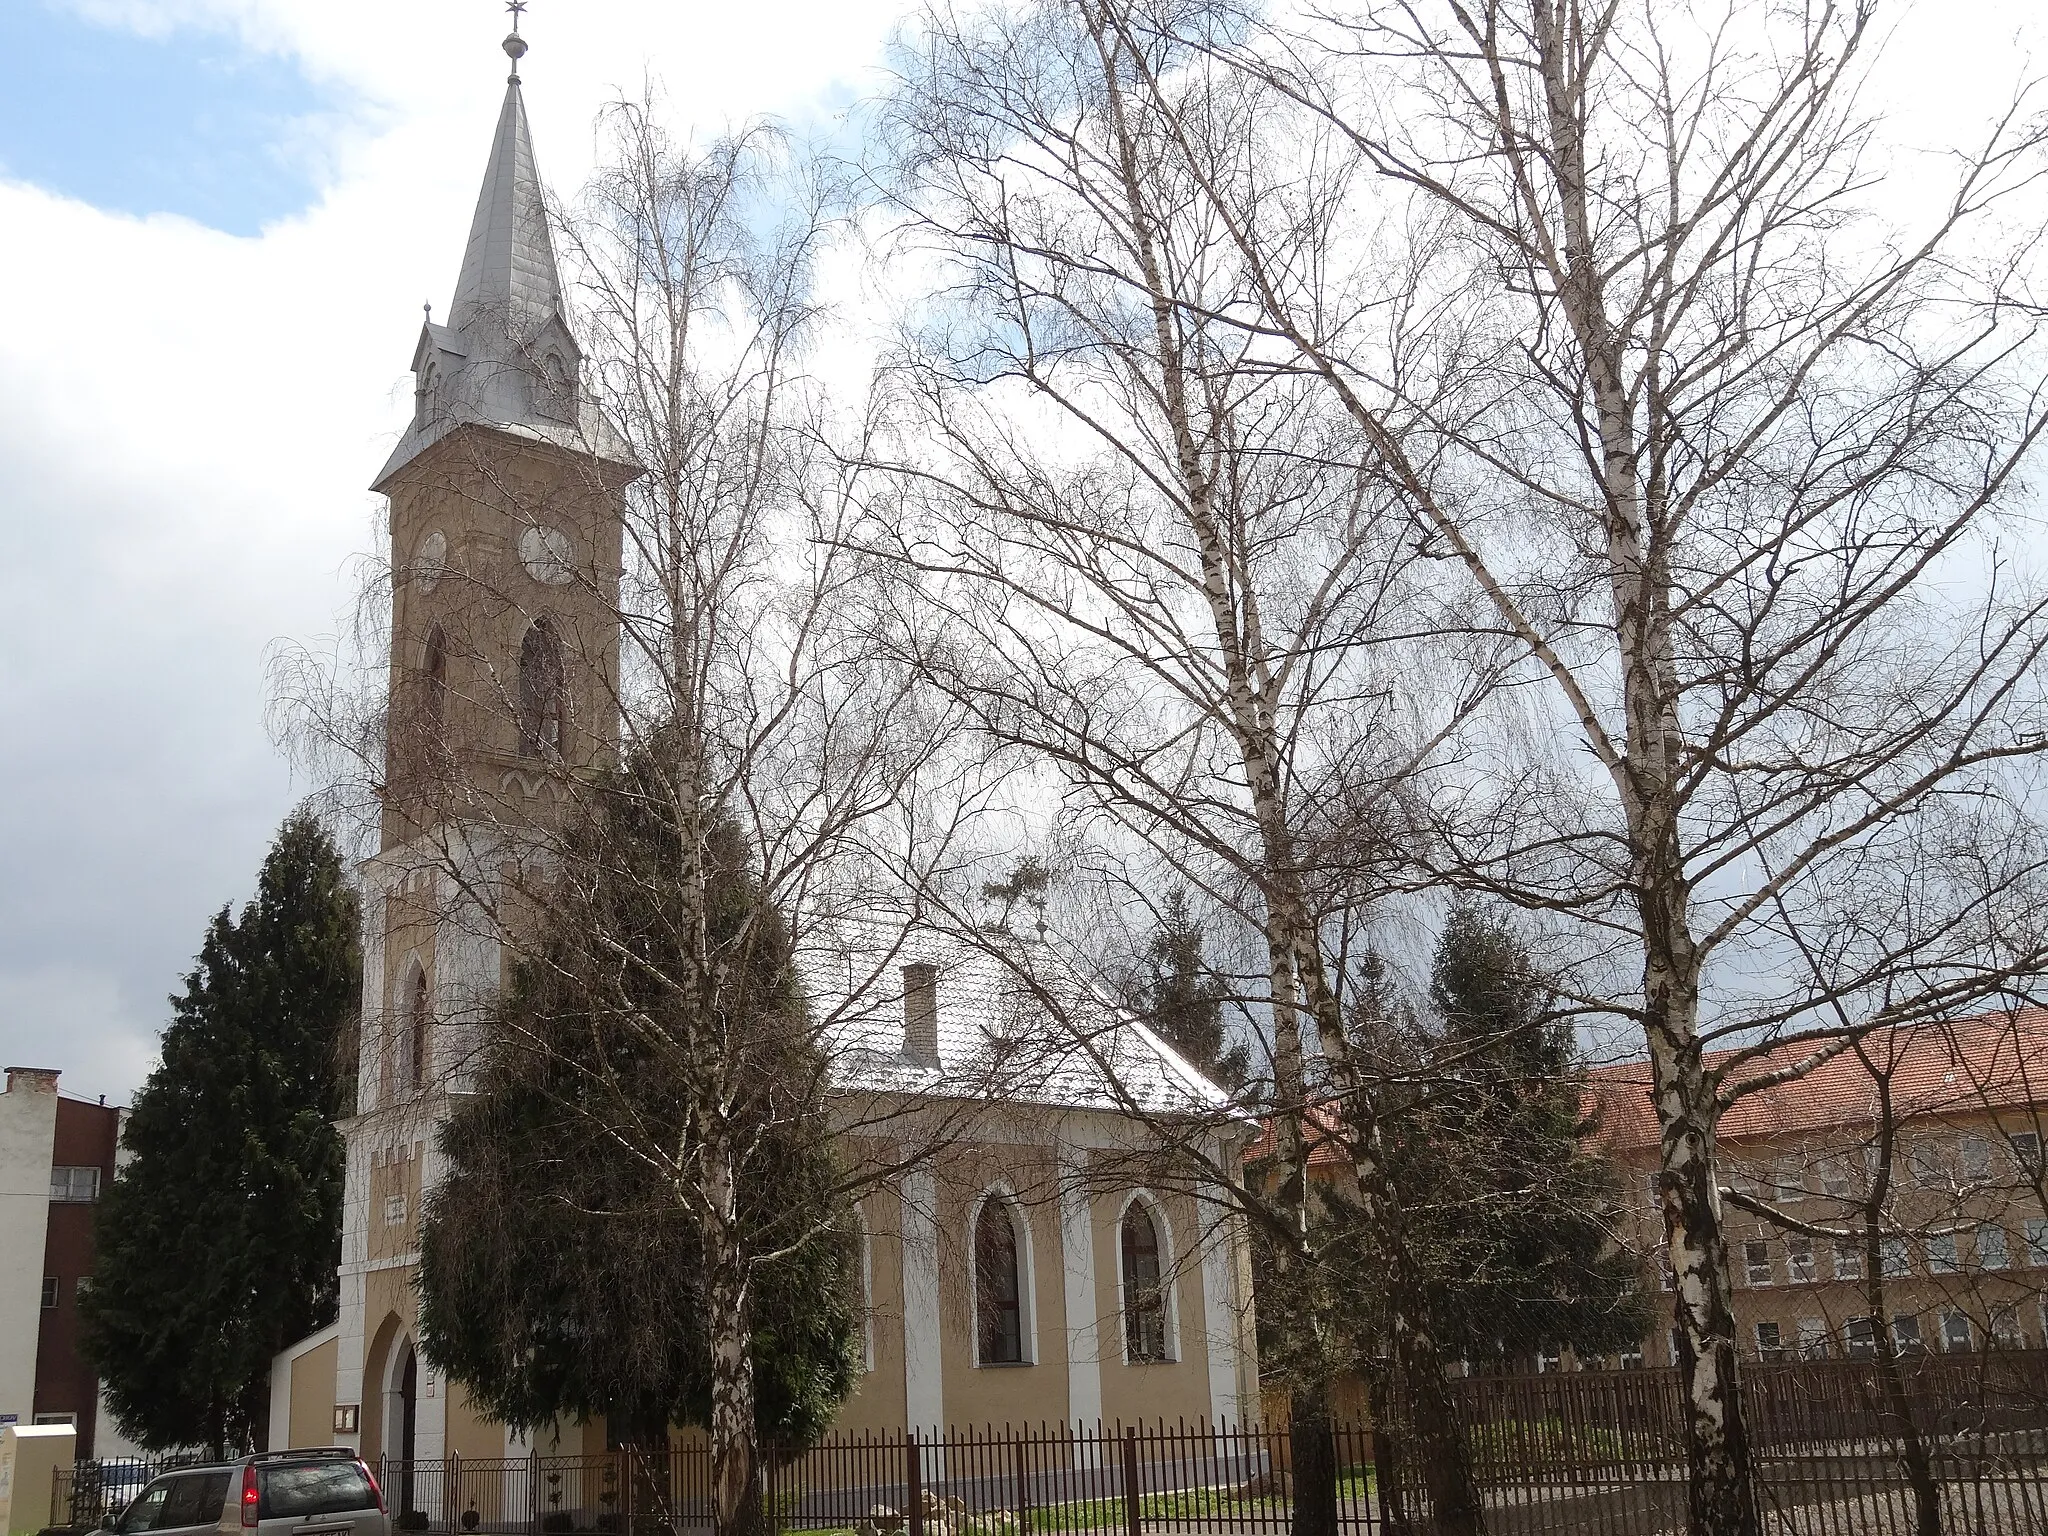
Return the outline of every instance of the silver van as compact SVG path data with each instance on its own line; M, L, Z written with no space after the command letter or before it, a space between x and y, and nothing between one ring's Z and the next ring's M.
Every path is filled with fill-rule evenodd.
M353 1450L337 1447L263 1453L228 1463L189 1467L166 1473L147 1485L108 1528L124 1536L175 1532L186 1536L350 1536L391 1536L391 1523L375 1478Z

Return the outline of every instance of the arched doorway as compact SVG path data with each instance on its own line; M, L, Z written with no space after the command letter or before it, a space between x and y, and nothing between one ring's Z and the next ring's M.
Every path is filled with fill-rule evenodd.
M382 1438L383 1452L396 1475L389 1480L397 1486L386 1485L386 1493L397 1513L403 1514L415 1508L415 1479L413 1465L416 1453L418 1363L412 1340L407 1335L396 1340L387 1359L383 1393Z

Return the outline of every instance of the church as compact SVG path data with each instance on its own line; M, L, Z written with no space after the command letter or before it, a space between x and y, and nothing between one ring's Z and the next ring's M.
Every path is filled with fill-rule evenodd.
M588 402L530 136L518 65L528 46L516 32L504 42L513 65L447 321L426 320L413 355L415 411L372 487L388 499L391 573L390 698L380 850L361 865L365 984L354 1112L341 1122L347 1169L337 1322L282 1351L273 1364L269 1445L347 1444L410 1481L412 1466L607 1450L605 1423L557 1424L526 1438L480 1414L417 1348L415 1279L420 1205L442 1174L436 1128L471 1085L467 1068L506 968L506 907L490 898L492 875L522 858L522 828L543 828L560 809L545 765L588 769L616 752L623 499L638 472L629 449ZM1090 1045L1026 1090L967 1105L969 1130L860 1199L866 1312L860 1381L835 1427L879 1431L1032 1422L1242 1421L1258 1414L1249 1268L1242 1232L1212 1187L1116 1178L1148 1136L1130 1097L1219 1109L1218 1091L1148 1029L1114 1015ZM905 1097L944 1098L949 1064L972 1054L1001 1014L1017 1027L1003 967L981 951L932 939L889 968L890 995L849 1046L846 1069ZM1228 1169L1242 1147L1217 1133L1206 1154Z

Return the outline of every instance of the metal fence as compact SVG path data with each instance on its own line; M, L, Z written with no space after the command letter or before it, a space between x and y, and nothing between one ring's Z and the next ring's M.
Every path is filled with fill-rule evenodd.
M1292 1448L1287 1428L1157 1424L1023 1427L833 1436L799 1453L767 1456L768 1506L779 1529L867 1536L1285 1536L1292 1522ZM1987 1536L2048 1533L2048 1352L1917 1358L1902 1365L1896 1392L1872 1362L1841 1360L1751 1367L1743 1378L1757 1495L1774 1536L1910 1536L1918 1527L1892 1411L1901 1393L1924 1445L1945 1532ZM1674 1371L1639 1371L1472 1378L1454 1388L1492 1536L1645 1536L1684 1527L1683 1401ZM709 1527L712 1507L708 1450L688 1442L666 1452L376 1463L399 1527L494 1536L666 1536ZM1338 1527L1343 1536L1429 1536L1434 1521L1399 1425L1341 1425L1335 1432ZM88 1463L59 1474L58 1505L80 1529L117 1510L154 1470L139 1463Z

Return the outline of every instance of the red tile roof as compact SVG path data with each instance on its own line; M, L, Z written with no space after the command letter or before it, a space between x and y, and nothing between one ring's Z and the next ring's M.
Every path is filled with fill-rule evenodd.
M1864 1038L1862 1051L1876 1069L1891 1069L1895 1111L1901 1118L2022 1107L2048 1107L2048 1008L2028 1008L1876 1030ZM1876 1077L1855 1051L1847 1051L1796 1078L1744 1095L1721 1117L1722 1139L1741 1142L1869 1124L1876 1111ZM1607 1151L1625 1153L1656 1147L1659 1137L1647 1061L1597 1068L1590 1074L1589 1109L1599 1120L1594 1140ZM1743 1062L1733 1073L1729 1088L1800 1061L1818 1048L1810 1043L1775 1048ZM1731 1061L1737 1049L1708 1053L1709 1069Z
M1342 1146L1342 1134L1337 1112L1326 1105L1312 1105L1303 1112L1303 1137L1308 1147L1310 1168L1348 1165L1348 1156ZM1262 1121L1260 1135L1246 1148L1245 1159L1254 1162L1274 1156L1278 1150L1273 1118Z

